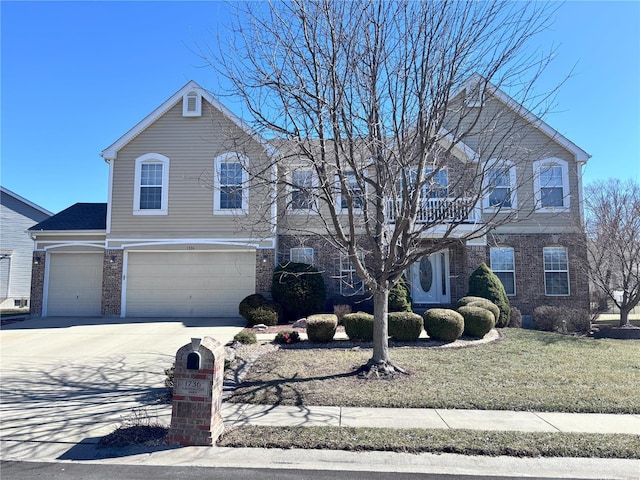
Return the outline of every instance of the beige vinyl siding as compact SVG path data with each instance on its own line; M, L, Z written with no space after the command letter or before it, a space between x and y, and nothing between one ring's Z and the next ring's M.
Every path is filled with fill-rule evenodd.
M225 152L237 152L249 157L251 174L261 170L270 161L262 146L211 106L203 98L203 113L201 117L182 117L182 102L179 102L118 152L118 158L113 161L113 180L111 202L111 238L134 234L138 236L161 238L178 231L183 238L203 237L264 236L269 234L268 225L264 220L269 214L269 188L252 181L249 193L249 215L213 215L213 191L214 159ZM147 153L162 154L170 159L168 190L168 215L133 215L133 205L135 166L135 159Z
M478 153L482 162L494 159L508 160L516 164L517 197L518 209L518 221L510 226L510 231L541 232L549 228L556 230L566 227L574 226L579 215L579 189L577 167L574 155L557 141L547 135L493 97L489 97L482 108L477 110L482 115L474 135L464 138L464 143ZM568 161L570 212L543 213L534 211L534 179L533 162L553 157ZM452 110L459 108L462 98L458 98L452 104ZM509 131L507 138L503 137L505 129ZM453 124L449 123L448 128L453 128ZM490 217L484 215L485 221Z

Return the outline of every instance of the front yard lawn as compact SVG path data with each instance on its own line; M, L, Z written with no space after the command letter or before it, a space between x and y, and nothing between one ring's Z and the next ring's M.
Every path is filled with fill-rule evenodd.
M300 405L328 405L374 407L448 408L615 413L640 413L640 342L572 337L552 333L514 329L501 330L504 337L501 341L459 349L426 348L427 343L419 343L414 347L391 348L392 361L411 372L410 376L400 376L392 380L362 380L355 375L355 370L372 356L369 348L336 348L336 341L329 347L307 348L285 348L258 359L229 400L235 402Z

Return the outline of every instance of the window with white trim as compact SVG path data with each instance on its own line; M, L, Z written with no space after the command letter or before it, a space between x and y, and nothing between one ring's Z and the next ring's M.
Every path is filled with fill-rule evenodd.
M314 249L309 247L294 247L290 249L290 258L291 262L302 263L313 265L314 263Z
M243 213L248 210L248 176L247 172L248 160L246 157L233 153L226 153L216 158L214 162L214 213L219 214L232 214Z
M150 153L137 158L135 162L134 186L134 200L133 211L134 215L166 215L168 211L168 192L169 158L163 155L155 153Z
M315 184L313 171L309 169L296 169L291 172L290 185L290 193L289 210L293 213L307 213L314 208L314 200L315 202L314 189Z
M425 181L422 187L422 199L437 198L446 198L448 195L448 170L446 167L440 168L436 171L431 167L427 167L425 170ZM410 192L415 190L417 182L417 167L409 167L406 176L402 180L411 182ZM401 183L397 186L401 187Z
M556 158L550 158L534 162L533 166L534 170L534 193L537 211L555 211L568 209L570 205L569 187L568 164L566 161Z
M201 96L196 90L192 90L183 96L183 116L188 117L197 117L201 116L201 105L202 103Z
M566 247L544 247L543 252L545 291L545 295L550 296L569 296L569 290L568 253Z
M515 272L514 249L511 247L492 247L490 250L490 257L491 269L500 280L502 283L508 296L513 296L516 294L515 279Z
M348 296L363 294L365 290L365 286L363 281L358 275L352 262L349 257L341 254L340 257L340 291L341 295Z
M483 199L483 208L489 210L508 209L517 208L515 188L516 182L516 170L512 162L504 161L495 161L488 164L485 174L484 183L484 187L485 195Z
M353 210L358 211L363 208L365 198L363 192L358 183L355 172L345 172L344 175L346 181L347 187L352 199ZM336 179L338 186L338 205L341 210L346 211L348 208L348 200L346 194L339 181L339 179Z

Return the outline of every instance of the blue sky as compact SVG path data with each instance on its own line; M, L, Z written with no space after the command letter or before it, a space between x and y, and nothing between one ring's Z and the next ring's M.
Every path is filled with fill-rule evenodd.
M52 212L57 212L77 202L107 202L108 167L98 154L122 135L191 79L215 93L219 86L216 75L194 52L197 43L212 42L225 23L225 4L216 2L19 2L2 1L0 5L1 27L1 131L0 184ZM585 183L612 176L640 180L640 2L569 2L563 4L552 27L538 40L542 46L559 46L557 58L545 77L551 81L566 75L575 65L574 74L562 87L557 97L555 111L544 120L592 155L585 171ZM235 109L228 99L219 98L229 107Z

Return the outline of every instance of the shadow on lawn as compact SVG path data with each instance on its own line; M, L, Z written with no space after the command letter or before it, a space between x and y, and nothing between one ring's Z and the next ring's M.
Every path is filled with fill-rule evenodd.
M355 367L351 372L340 373L328 375L309 377L298 377L298 373L292 377L285 377L278 375L279 378L270 380L251 382L253 381L244 382L238 386L238 390L229 396L228 401L242 403L260 403L266 395L270 399L268 403L275 406L283 404L291 405L291 401L284 399L291 399L292 395L287 394L287 390L291 391L295 400L293 405L300 406L304 405L303 394L295 386L317 381L333 380L342 378L357 377L359 368Z

